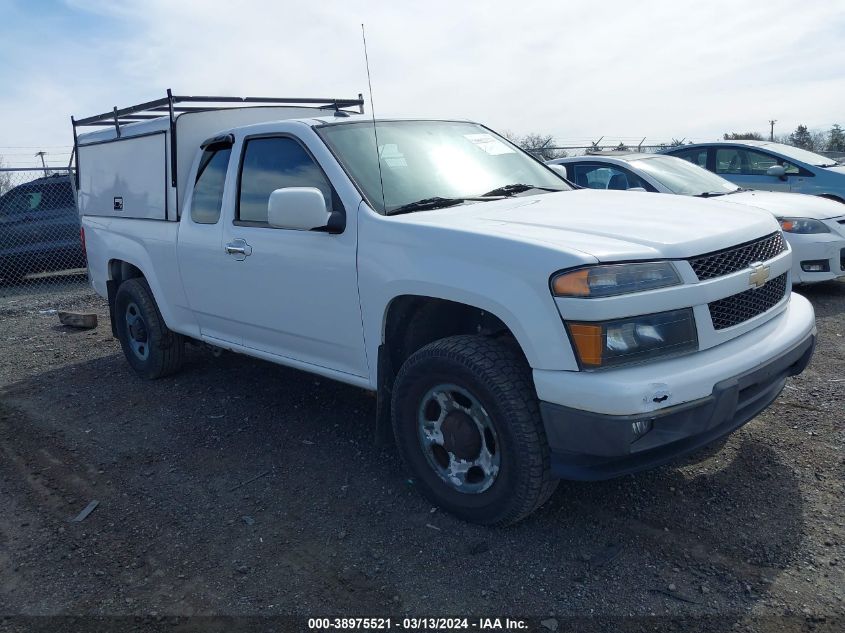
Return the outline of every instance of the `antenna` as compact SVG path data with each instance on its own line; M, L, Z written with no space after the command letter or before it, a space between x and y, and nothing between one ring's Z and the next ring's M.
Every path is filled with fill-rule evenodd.
M367 73L369 94L370 99L373 128L375 143L375 147L379 177L383 205L383 209L386 213L386 204L380 157L376 121L370 72L364 23L361 24L366 69Z

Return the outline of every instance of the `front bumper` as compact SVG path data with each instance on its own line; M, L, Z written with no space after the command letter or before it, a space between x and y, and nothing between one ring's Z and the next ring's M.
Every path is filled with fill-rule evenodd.
M716 383L711 394L703 398L652 412L632 415L609 415L583 411L547 402L541 402L541 411L551 451L552 470L558 477L577 480L601 480L652 468L694 451L732 432L754 417L774 401L783 388L787 377L801 373L812 358L816 337L813 331L792 348L770 359L759 367ZM633 423L651 421L652 429L639 438L635 438Z
M830 233L798 235L792 234L785 234L793 253L793 260L792 279L794 284L801 284L814 283L836 279L845 276L845 238L837 232L842 229L842 225L835 224ZM827 270L820 272L805 271L802 264L810 262L817 263L825 263Z

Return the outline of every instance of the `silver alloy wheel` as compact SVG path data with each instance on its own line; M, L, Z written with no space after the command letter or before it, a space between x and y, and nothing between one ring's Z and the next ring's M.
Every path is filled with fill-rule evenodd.
M148 330L138 307L133 301L126 306L125 319L127 327L127 338L130 346L135 356L142 360L146 360L149 356Z
M471 494L482 493L492 486L500 469L501 459L497 435L490 416L476 398L466 390L453 384L441 384L430 389L422 399L418 412L418 434L421 447L429 464L442 480L456 491Z

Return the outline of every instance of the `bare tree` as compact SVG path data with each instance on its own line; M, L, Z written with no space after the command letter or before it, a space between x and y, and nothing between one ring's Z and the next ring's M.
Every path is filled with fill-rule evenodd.
M761 133L751 131L753 132L740 132L724 133L723 138L725 140L765 140Z
M520 136L510 131L505 131L503 134L506 138L523 149L531 153L542 160L550 160L567 156L566 150L554 149L555 143L554 137L550 134L532 133Z
M12 188L12 181L11 172L1 171L0 172L0 195L2 195ZM0 170L1 170L7 166L2 156L0 156Z
M812 140L813 151L824 151L828 144L828 132L822 131L812 131L810 132Z

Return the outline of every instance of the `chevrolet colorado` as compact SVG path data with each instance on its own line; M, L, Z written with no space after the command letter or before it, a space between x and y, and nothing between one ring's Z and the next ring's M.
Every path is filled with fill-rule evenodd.
M468 521L504 525L525 517L548 499L560 479L603 479L654 467L718 440L757 415L810 360L816 339L812 305L790 290L791 252L772 214L698 199L579 190L547 167L483 125L464 120L371 120L349 110L362 100L315 100L310 110L300 101L179 106L211 97L175 97L74 121L79 198L91 283L109 301L113 327L130 365L142 378L155 379L179 370L186 341L199 341L376 391L378 424L389 427L419 490L437 505ZM77 127L99 125L106 129L76 136Z

